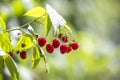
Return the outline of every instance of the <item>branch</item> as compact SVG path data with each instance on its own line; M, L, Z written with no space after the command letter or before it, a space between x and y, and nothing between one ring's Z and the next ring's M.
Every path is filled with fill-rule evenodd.
M18 28L8 29L10 30L5 30L2 32L8 32L16 30L21 30L21 28L23 28L30 24L34 22L38 19L44 16L46 13L41 16L30 21L22 25L17 27Z

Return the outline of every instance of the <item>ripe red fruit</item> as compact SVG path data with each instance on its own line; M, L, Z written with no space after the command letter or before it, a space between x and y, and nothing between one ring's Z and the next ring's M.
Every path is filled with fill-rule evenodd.
M13 57L13 52L10 51L8 54L12 57Z
M67 45L63 45L63 43L60 47L60 51L62 55L63 54L66 53L67 49Z
M63 36L62 38L63 42L68 42L69 39L68 36Z
M27 52L26 51L22 51L21 53L20 51L20 56L22 59L26 59L27 55Z
M76 42L72 42L71 46L73 50L75 50L79 48L79 44Z
M38 42L39 46L43 47L46 43L47 42L46 38L42 37L38 37Z
M49 53L53 53L54 49L54 46L51 44L46 44L46 51Z
M58 48L60 44L60 40L55 38L54 40L53 38L52 45L55 47L53 48Z
M68 53L72 51L72 47L68 46L67 49L66 53Z

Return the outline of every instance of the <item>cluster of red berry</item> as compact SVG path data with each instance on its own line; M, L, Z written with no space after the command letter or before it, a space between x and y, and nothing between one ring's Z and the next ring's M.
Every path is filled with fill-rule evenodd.
M56 48L59 48L62 55L63 54L68 53L72 51L73 50L75 50L79 48L79 44L75 41L72 41L69 45L68 43L69 39L68 36L63 36L62 35L61 40L57 38L55 38L52 40L52 44L48 43L47 44L47 39L43 37L38 37L37 41L38 39L38 43L40 47L44 47L46 44L46 51L49 53L53 53ZM27 55L27 52L26 51L22 51L20 52L16 52L20 54L20 58L22 59L26 59ZM13 57L13 52L11 51L7 53L12 57Z
M40 47L42 47L46 45L46 51L49 53L53 53L55 48L60 48L61 55L62 54L63 54L71 52L73 50L75 50L79 48L79 44L75 41L71 42L73 43L67 44L67 43L69 40L68 36L62 36L61 38L62 40L60 40L56 38L53 39L52 44L48 43L47 42L46 38L42 37L38 37L38 43ZM63 43L60 42L62 41Z
M20 58L22 59L26 59L27 55L27 52L25 51L21 51L20 54ZM13 57L13 52L10 51L10 52L7 53L12 57ZM18 53L19 53L19 52L18 51Z

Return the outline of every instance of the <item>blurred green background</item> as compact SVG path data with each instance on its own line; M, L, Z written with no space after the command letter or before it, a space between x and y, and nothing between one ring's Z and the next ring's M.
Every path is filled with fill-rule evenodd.
M49 74L45 74L45 65L43 60L41 59L40 63L36 69L31 69L31 54L27 55L29 56L26 60L22 60L18 57L19 62L18 64L18 68L20 72L21 78L21 80L120 80L120 0L0 0L0 16L4 19L7 24L8 28L12 28L12 27L24 24L27 20L27 19L23 17L23 14L30 9L31 9L38 6L46 7L44 6L48 3L49 4L58 12L64 17L72 29L73 33L71 38L74 39L79 42L80 46L79 50L74 51L69 54L62 55L57 53L55 53L51 55L46 53L48 63L50 70ZM2 75L0 80L10 80L10 76L7 71L6 69L3 76ZM31 50L28 51L31 52Z

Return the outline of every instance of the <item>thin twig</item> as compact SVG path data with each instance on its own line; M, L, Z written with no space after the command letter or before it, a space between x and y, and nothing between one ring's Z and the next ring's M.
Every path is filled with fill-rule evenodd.
M20 30L19 26L18 28L8 29L10 30L5 30L2 32L8 32L16 30Z
M8 32L16 30L20 30L20 29L25 27L30 24L34 22L38 19L44 16L46 13L44 14L43 15L32 20L16 28L11 29L2 31L4 32Z

